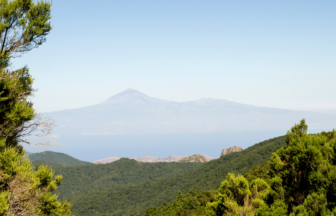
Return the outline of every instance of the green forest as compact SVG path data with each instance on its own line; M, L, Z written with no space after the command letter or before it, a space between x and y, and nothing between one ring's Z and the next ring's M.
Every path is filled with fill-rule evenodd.
M285 145L285 137L278 137L254 145L240 152L229 154L219 159L204 163L181 163L173 162L143 163L128 159L123 159L109 164L101 165L91 165L67 167L55 166L54 169L56 174L60 174L64 176L63 184L57 190L61 198L68 201L73 205L72 212L77 215L125 215L144 214L147 208L154 206L158 207L164 203L172 203L179 191L186 193L192 189L201 191L208 190L212 190L218 188L228 172L240 173L244 173L254 166L264 164L276 150Z
M175 162L155 163L144 163L138 162L132 159L123 158L110 164L97 164L77 166L62 166L50 164L57 175L63 175L62 185L55 191L59 194L59 198L66 199L73 196L78 196L87 195L89 196L95 192L102 191L121 185L134 184L147 181L153 179L169 177L175 176L189 171L199 167L203 163L179 163ZM40 161L36 164L32 161L36 165L46 165L45 161Z
M87 165L93 163L78 160L66 154L62 153L55 152L49 151L43 151L45 152L37 153L33 153L28 155L28 156L31 161L40 160L44 161L48 161L55 164L65 166Z

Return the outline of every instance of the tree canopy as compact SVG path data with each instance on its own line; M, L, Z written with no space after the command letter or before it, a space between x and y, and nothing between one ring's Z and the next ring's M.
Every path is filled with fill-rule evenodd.
M51 31L52 27L50 23L51 13L51 3L42 0L35 3L33 0L0 0L0 68L7 67L11 58L20 55L20 54L31 50L41 45L46 41L45 36Z
M316 215L332 215L336 214L336 168L335 164L336 134L335 130L329 133L323 132L316 135L307 134L308 127L304 119L299 123L294 126L287 132L286 137L287 145L274 153L269 162L262 166L265 172L258 172L256 167L247 177L251 179L251 176L261 174L261 176L249 181L241 175L228 174L227 178L222 182L219 193L216 197L214 202L207 203L208 215Z
M11 70L9 67L11 58L16 57L25 52L37 47L45 42L45 37L51 30L50 20L51 16L51 3L43 1L34 2L31 0L0 0L0 94L0 215L71 215L69 203L57 201L57 195L52 193L61 184L62 176L53 177L54 173L51 169L45 166L40 166L35 170L30 161L24 154L23 148L20 143L28 141L23 138L35 131L40 129L42 133L50 133L49 123L45 121L41 121L37 116L32 103L29 99L32 95L34 91L33 86L33 80L27 67Z

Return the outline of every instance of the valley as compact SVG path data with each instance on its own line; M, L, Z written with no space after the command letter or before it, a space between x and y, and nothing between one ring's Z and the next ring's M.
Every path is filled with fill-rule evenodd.
M164 203L171 203L175 198L179 191L185 193L192 189L203 191L216 189L224 178L228 172L239 173L243 174L254 166L260 165L266 162L274 151L285 145L285 139L283 136L261 142L241 151L235 152L231 152L218 159L214 159L208 162L139 162L133 159L122 158L116 161L105 164L98 164L70 166L62 166L46 162L44 163L54 168L55 174L64 176L63 184L55 191L62 200L67 200L73 204L72 211L78 215L125 215L144 214L146 209L152 206L158 207ZM44 164L43 160L36 160L32 162L37 166Z

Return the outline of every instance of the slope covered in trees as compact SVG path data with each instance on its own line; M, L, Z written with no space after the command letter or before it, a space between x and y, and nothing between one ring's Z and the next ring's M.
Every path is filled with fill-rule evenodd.
M68 155L67 154L49 151L44 151L46 152L36 153L32 153L28 155L28 156L31 161L38 160L49 161L55 164L61 165L64 166L70 166L85 165L92 164L92 163L79 160Z
M254 166L264 164L276 150L285 145L285 136L265 141L254 145L240 152L234 153L224 156L219 159L208 162L200 166L185 173L171 177L153 179L145 182L135 184L121 185L104 190L83 195L67 197L62 196L73 204L72 210L75 214L84 216L89 215L136 215L145 212L146 209L152 206L159 206L165 203L170 203L174 201L177 193L181 191L185 193L192 189L201 191L217 189L225 177L230 172L243 174ZM194 164L192 163L181 163L184 164Z
M53 167L62 166L57 164L56 164L49 161L39 160L35 160L31 162L33 163L31 164L33 164L35 168L39 166L44 166Z
M307 134L307 126L303 119L299 124L294 126L286 135L286 146L273 153L270 160L260 166L256 166L251 169L242 176L229 173L218 189L204 192L190 191L184 195L179 193L175 202L168 205L163 205L158 208L152 207L147 210L145 216L159 216L178 215L182 216L193 215L221 216L226 215L255 215L278 216L287 215L291 216L302 215L336 215L336 200L335 196L336 188L336 171L335 160L336 156L335 152L336 146L336 131L329 132L325 132L315 135Z
M149 163L138 162L132 159L124 158L109 164L96 164L76 166L61 166L53 164L49 162L45 163L45 161L37 160L33 162L36 166L43 164L51 166L56 174L64 176L63 183L56 191L60 198L65 199L71 196L82 195L88 195L94 192L105 190L120 185L139 183L142 182L157 178L169 177L178 175L199 167L203 163L185 163L171 162Z

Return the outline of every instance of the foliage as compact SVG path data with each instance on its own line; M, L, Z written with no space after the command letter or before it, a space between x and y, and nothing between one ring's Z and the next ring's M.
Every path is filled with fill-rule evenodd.
M325 132L315 135L311 135L307 133L308 126L306 124L304 119L301 122L293 127L287 132L286 137L287 145L272 154L270 161L259 167L255 167L243 176L234 177L234 174L228 174L226 180L221 184L220 192L216 197L214 201L207 204L207 215L288 215L292 216L297 215L334 215L336 212L336 178L335 154L336 144L336 131L329 132Z
M176 194L180 191L185 194L192 189L203 191L217 189L228 172L238 173L243 174L254 166L263 164L270 158L271 154L281 147L285 145L285 137L279 137L259 143L240 152L229 154L219 159L204 163L200 166L185 173L170 177L158 178L140 183L135 183L124 185L120 185L88 194L68 197L67 198L73 205L72 210L75 214L83 216L90 215L133 215L145 213L146 209L154 206L158 207L164 203L172 203L175 199ZM62 174L67 178L69 177L60 172ZM181 163L184 164L191 164L189 163Z
M70 204L66 202L60 202L56 200L58 196L52 193L61 184L62 176L57 175L53 181L53 171L44 166L39 167L35 172L29 159L24 156L23 152L19 153L16 149L5 147L6 143L5 139L0 139L0 176L1 180L0 187L1 188L0 193L0 215L70 215Z
M49 161L39 160L36 160L32 161L33 166L36 167L41 166L45 166L52 167L54 170L54 167L61 166L61 165L56 164Z
M45 36L49 33L52 28L50 24L51 12L51 3L43 1L34 2L33 0L0 0L0 69L6 68L10 62L10 58L14 57L19 54L26 52L41 45L45 42Z
M33 80L27 67L9 71L10 59L41 45L45 41L45 37L51 29L50 22L50 10L51 4L43 1L34 2L31 0L0 0L0 115L0 215L53 215L57 216L64 215L71 215L69 203L57 201L58 196L52 193L61 184L62 176L57 175L54 179L52 169L42 165L35 170L31 163L24 153L21 142L27 142L24 137L38 130L46 135L50 132L50 123L47 121L43 121L37 116L32 104L29 100L34 91L32 87Z
M270 164L268 160L267 162L259 166L255 166L251 169L247 171L244 175L245 178L250 182L258 178L264 179L265 181L269 183L271 179L270 175L269 174L270 168Z
M255 209L263 207L265 203L264 199L266 199L270 192L270 187L265 180L259 178L254 180L250 183L241 175L236 176L230 172L227 176L226 180L222 182L220 189L220 193L216 196L215 201L207 204L207 215L246 215L254 215Z
M215 197L218 192L216 191L208 191L200 192L196 190L192 190L183 195L180 191L177 196L176 201L169 205L165 204L158 208L155 207L147 208L145 216L154 216L158 215L165 216L173 216L177 215L182 216L187 216L206 215L206 204L209 202L214 201Z
M18 143L23 136L26 135L27 130L30 131L29 124L28 122L32 120L36 115L31 103L26 99L31 96L33 91L32 86L33 80L29 74L28 69L24 68L11 72L5 69L0 70L0 137L6 138L6 146L11 147L18 148L19 151L23 149L19 147Z
M86 165L91 164L93 163L82 161L81 161L66 154L62 153L55 152L49 151L44 151L46 152L37 153L33 153L29 155L28 156L31 161L40 160L49 161L55 164L61 165L63 166L67 166Z
M200 166L202 163L184 163L170 162L148 163L138 162L132 159L122 158L121 159L112 163L104 164L97 164L77 166L52 166L55 171L55 173L64 176L63 184L56 191L62 199L66 199L71 196L84 195L99 191L105 190L120 185L131 184L143 182L153 179L175 176L187 172Z

